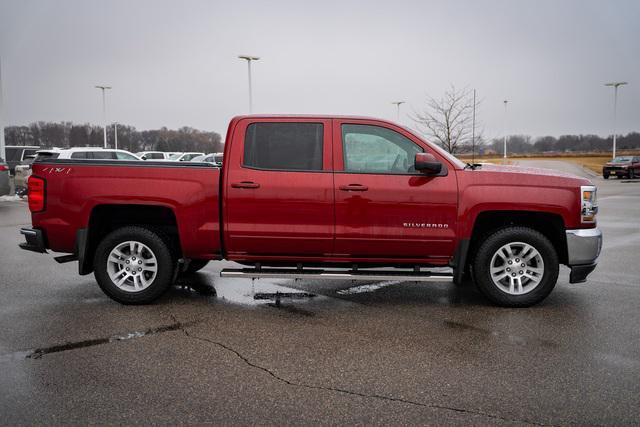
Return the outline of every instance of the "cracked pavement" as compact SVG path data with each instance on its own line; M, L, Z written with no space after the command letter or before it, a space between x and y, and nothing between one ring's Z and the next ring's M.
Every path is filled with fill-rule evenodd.
M605 234L605 247L598 267L587 284L568 285L568 271L563 269L558 286L544 304L524 310L490 307L473 288L442 284L396 283L365 288L363 292L347 292L354 284L336 281L326 282L251 281L219 278L217 274L226 263L211 263L202 273L181 281L156 305L138 307L122 306L105 298L91 276L76 276L76 263L57 265L51 257L19 250L17 228L29 222L25 202L0 203L0 411L2 424L182 424L219 423L232 424L497 424L502 425L631 424L640 419L640 338L638 309L640 301L640 183L595 180L600 189L600 225ZM285 301L279 308L265 301L253 301L251 294L276 290L315 292L316 299Z

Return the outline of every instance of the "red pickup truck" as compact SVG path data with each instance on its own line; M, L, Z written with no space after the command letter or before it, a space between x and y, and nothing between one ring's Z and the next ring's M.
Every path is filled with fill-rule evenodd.
M543 300L556 285L560 263L571 267L570 283L582 282L595 267L603 236L596 226L596 188L586 179L553 171L490 165L467 165L404 127L387 121L360 117L314 116L253 116L235 117L229 124L222 167L191 162L35 160L28 188L33 227L20 230L26 239L21 248L44 253L48 250L68 254L56 257L58 262L79 261L79 274L93 273L104 293L123 304L149 303L161 295L180 274L197 271L211 260L232 260L245 267L222 270L221 275L231 277L270 277L461 282L469 276L488 299L502 306L528 306Z

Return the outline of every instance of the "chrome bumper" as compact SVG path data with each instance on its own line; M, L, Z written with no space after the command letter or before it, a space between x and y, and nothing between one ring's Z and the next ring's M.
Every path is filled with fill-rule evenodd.
M602 244L602 233L597 227L590 229L586 229L566 230L568 256L567 265L572 266L590 264L594 263L599 256Z
M598 228L588 229L566 230L568 257L567 264L571 270L569 283L580 283L586 281L587 276L596 268L596 261L600 253L602 245L602 233Z

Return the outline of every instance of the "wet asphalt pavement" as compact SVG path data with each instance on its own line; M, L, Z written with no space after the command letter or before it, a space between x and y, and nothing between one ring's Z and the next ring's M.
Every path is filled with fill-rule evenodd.
M520 424L552 425L579 424L636 424L640 418L640 183L592 178L599 187L599 225L606 237L598 267L586 284L568 284L568 270L563 267L557 288L542 304L525 310L490 307L471 285L398 283L252 281L218 278L219 270L228 263L210 263L203 271L175 287L155 305L139 307L117 305L101 293L92 276L78 276L76 263L57 265L51 257L18 250L18 228L30 222L25 202L0 201L0 424L136 423L143 424L209 423L242 424ZM317 296L308 300L284 301L281 306L251 298L255 292L314 292ZM559 162L526 162L530 165L558 168L584 174L580 168Z

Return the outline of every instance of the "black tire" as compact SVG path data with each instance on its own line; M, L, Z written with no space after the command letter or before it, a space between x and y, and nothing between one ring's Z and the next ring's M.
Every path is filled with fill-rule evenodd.
M628 175L628 179L635 179L635 173L633 169L630 169Z
M557 252L549 240L542 234L530 228L514 226L498 230L486 238L476 252L473 263L473 269L474 279L479 290L494 304L506 307L527 307L538 303L547 297L555 286L558 277L559 265ZM505 244L521 242L532 246L539 254L544 264L543 268L542 277L537 285L528 292L518 295L508 293L495 284L491 276L490 270L492 259ZM526 266L523 270L530 267Z
M188 275L193 274L197 272L206 266L209 262L209 260L202 260L192 259L194 260L190 260L189 264L186 270L182 272L181 271L181 275Z
M606 180L609 179L609 174L603 174L603 178Z
M97 247L94 257L94 275L100 287L106 295L114 300L123 304L147 304L151 303L161 296L168 288L173 280L175 265L169 243L158 234L146 228L135 226L128 226L116 230L104 237ZM155 258L156 270L155 275L147 287L139 291L126 291L117 286L111 278L109 274L108 260L112 250L127 241L133 241L141 243L147 247Z

